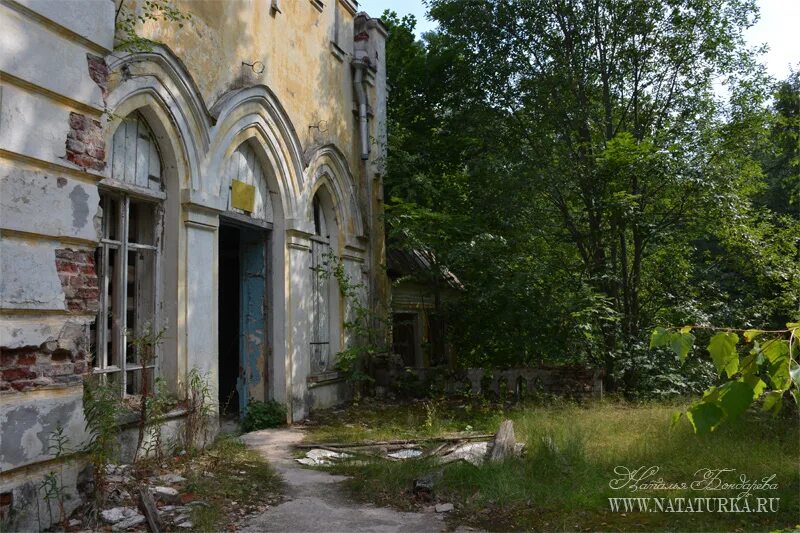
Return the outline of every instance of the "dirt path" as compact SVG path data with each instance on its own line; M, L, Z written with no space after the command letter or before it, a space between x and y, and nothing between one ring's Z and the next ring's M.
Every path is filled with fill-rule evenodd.
M447 528L442 515L430 513L401 512L371 505L354 503L345 496L339 483L348 478L303 468L291 457L291 446L301 441L304 433L294 429L279 429L249 433L241 437L246 445L260 452L283 476L287 485L287 501L247 521L242 531L251 532L277 531L282 532L419 532L439 532Z

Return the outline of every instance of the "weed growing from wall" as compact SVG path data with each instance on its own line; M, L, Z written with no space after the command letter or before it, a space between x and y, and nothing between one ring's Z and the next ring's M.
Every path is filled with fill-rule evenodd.
M186 447L194 447L202 435L199 445L204 446L208 439L209 422L214 414L213 396L207 374L201 374L198 370L193 368L189 373L187 394L188 410L185 427Z
M94 512L98 512L104 505L107 494L107 485L106 478L107 466L115 461L119 455L118 440L120 431L118 423L118 418L122 410L122 400L118 388L105 382L102 375L89 375L84 381L83 405L86 428L89 438L85 449L92 467L93 475L95 501Z
M129 331L130 344L138 355L142 369L142 384L139 406L140 410L138 422L138 436L136 450L134 456L134 462L138 461L143 445L146 431L153 423L149 409L155 405L160 406L161 402L154 402L151 398L151 392L150 373L147 368L155 363L156 355L156 349L163 341L165 330L156 331L150 326L146 326L141 334L137 335ZM160 421L156 420L154 424L160 427Z

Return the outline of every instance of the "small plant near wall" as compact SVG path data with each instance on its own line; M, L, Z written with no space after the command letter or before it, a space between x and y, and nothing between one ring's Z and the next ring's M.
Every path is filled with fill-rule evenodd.
M156 349L163 341L165 330L156 331L148 324L141 334L137 335L132 332L128 333L131 346L138 355L142 366L141 379L141 395L139 399L138 440L134 457L134 463L138 460L142 451L146 432L153 425L160 426L160 420L151 420L153 414L161 415L160 411L156 413L150 412L154 408L159 411L164 407L165 400L154 400L152 392L152 385L148 368L154 364L156 357ZM157 434L160 438L160 428Z
M115 462L119 455L119 430L118 418L122 411L122 401L118 388L104 381L102 375L90 375L84 381L83 407L86 424L85 428L90 437L84 450L92 467L95 500L93 509L95 513L102 509L107 496L107 482L106 478L107 466Z
M187 448L193 448L198 441L198 438L202 436L201 446L206 444L208 435L209 421L214 414L211 389L207 375L194 368L188 374L187 400L188 409L185 426L185 436Z
M69 448L69 437L64 433L64 429L59 422L49 438L48 453L52 453L54 459L59 462L59 472L51 471L46 474L38 486L47 507L49 523L54 523L54 512L53 507L55 504L59 522L63 528L67 526L67 517L65 499L70 497L65 493L63 475L63 461L58 461L63 457L71 452ZM37 510L37 518L40 522L40 511Z
M287 417L287 411L284 405L273 400L266 402L251 400L248 404L242 423L242 430L246 432L278 427L285 425Z

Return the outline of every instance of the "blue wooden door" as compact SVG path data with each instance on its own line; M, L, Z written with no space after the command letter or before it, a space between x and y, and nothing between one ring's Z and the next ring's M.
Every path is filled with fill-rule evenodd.
M267 349L266 326L266 287L267 277L266 234L260 231L243 229L240 234L240 267L241 271L240 300L241 304L240 315L240 348L239 377L237 383L240 417L244 414L248 402L250 398L264 400L263 388L266 381L266 355Z

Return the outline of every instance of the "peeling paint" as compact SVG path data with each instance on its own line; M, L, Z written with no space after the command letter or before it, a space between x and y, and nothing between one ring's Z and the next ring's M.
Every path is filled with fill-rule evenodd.
M90 196L86 193L81 185L77 185L73 189L69 196L72 203L73 227L79 229L86 225L88 219L89 209L88 200Z

